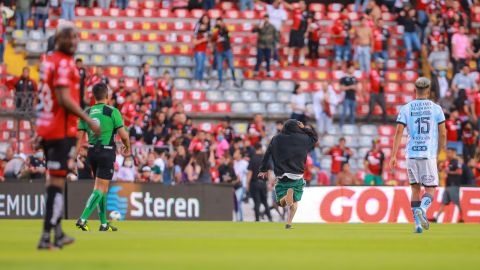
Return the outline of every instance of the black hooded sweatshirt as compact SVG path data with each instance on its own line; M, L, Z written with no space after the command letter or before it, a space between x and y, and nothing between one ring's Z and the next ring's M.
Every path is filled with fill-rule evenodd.
M306 160L308 154L314 147L318 140L318 136L314 130L307 128L301 129L296 120L291 119L286 121L280 134L275 135L272 139L263 158L260 172L266 172L268 168L269 159L272 158L274 167L274 174L277 176L281 176L285 173L298 174L304 174Z

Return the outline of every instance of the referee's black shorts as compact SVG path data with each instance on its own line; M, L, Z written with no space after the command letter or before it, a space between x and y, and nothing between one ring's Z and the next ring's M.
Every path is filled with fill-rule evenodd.
M89 148L88 150L87 161L91 168L94 179L98 178L106 180L112 180L114 172L114 164L116 157L116 153L115 148L112 147L112 149L101 148L97 150L94 148Z

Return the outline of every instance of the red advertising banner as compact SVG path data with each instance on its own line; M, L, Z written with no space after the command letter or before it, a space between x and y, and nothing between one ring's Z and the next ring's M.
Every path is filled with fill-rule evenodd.
M305 189L295 217L294 222L317 223L402 223L413 222L413 218L410 205L410 194L411 192L409 187L310 187ZM466 223L480 223L480 188L461 188L460 195L460 202L464 214L463 218ZM459 219L459 209L453 205L449 205L444 209L444 213L439 218L438 222L445 223L456 223ZM437 188L432 204L427 213L428 218L433 218L437 213L441 204L444 188Z

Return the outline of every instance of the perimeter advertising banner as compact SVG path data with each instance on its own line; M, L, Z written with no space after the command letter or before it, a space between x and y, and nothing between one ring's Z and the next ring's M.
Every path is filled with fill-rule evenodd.
M160 184L146 183L120 183L112 182L107 197L107 210L109 215L112 211L117 211L121 213L122 219L131 220L199 220L222 221L231 221L233 208L234 197L233 186L213 185L200 185L164 186ZM67 214L69 218L74 219L80 216L91 193L93 188L93 182L89 181L70 182L67 187ZM97 219L98 217L94 211L92 218Z
M0 219L25 219L40 218L44 215L45 195L45 183L41 182L36 183L19 182L15 183L0 183Z
M413 222L413 218L410 206L410 187L310 187L305 189L295 217L294 222L315 223L401 223ZM464 215L464 221L468 223L480 223L480 188L461 188L461 204ZM451 204L445 208L445 212L440 217L439 222L448 223L456 223L459 218L459 210ZM444 188L438 188L435 194L433 202L427 213L428 218L433 218L436 214L441 204Z

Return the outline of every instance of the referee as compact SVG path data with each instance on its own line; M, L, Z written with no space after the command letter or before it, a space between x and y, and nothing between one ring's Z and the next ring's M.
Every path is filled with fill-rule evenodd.
M77 221L76 226L83 231L89 231L87 224L87 220L95 208L98 206L98 212L101 225L98 231L117 231L117 229L109 224L107 220L106 207L106 199L110 180L112 179L114 170L114 164L116 156L116 146L114 140L114 135L118 132L123 143L122 151L124 155L130 155L130 144L127 131L125 131L121 114L116 108L107 105L108 88L106 84L102 83L95 84L92 90L95 101L95 105L87 109L86 112L94 121L98 122L101 127L101 135L98 137L94 136L92 131L83 120L79 122L79 137L77 149L79 148L86 133L88 134L88 146L87 163L90 165L95 182L94 189L88 200L85 208L81 216Z

